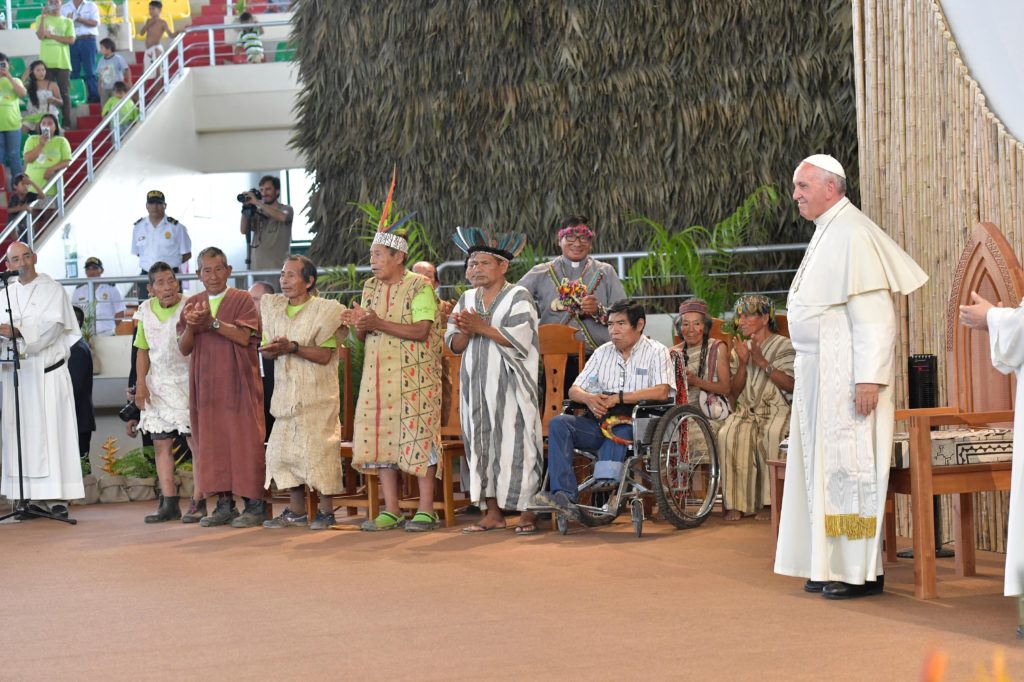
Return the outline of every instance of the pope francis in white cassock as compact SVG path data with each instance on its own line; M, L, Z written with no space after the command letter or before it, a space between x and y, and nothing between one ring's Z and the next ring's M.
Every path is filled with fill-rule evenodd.
M1024 383L1021 378L1024 367L1024 307L1010 308L995 307L977 294L972 293L974 304L960 307L961 322L970 327L989 330L991 358L994 367L1005 375L1014 371L1017 381L1015 403L1014 436L1011 481L1004 588L1005 596L1024 595L1024 489L1024 394Z
M909 294L927 282L927 274L889 237L846 198L845 171L832 156L814 155L802 161L794 175L794 197L802 216L815 222L816 229L790 289L787 305L790 336L796 353L795 378L785 485L775 567L776 573L807 578L804 589L836 600L882 592L881 532L891 455L894 414L895 349L898 330L892 294Z
M67 500L81 498L84 494L78 448L77 426L71 381L67 366L71 346L80 338L80 331L72 308L64 289L49 276L35 271L36 256L27 245L19 242L11 245L6 253L9 267L20 270L18 281L9 285L17 346L21 354L20 395L22 458L24 465L24 499L65 505L65 510L50 508L56 513L65 512ZM15 406L12 363L5 363L0 366L3 387L2 420L2 475L0 493L10 499L19 499L18 456L15 426ZM0 359L8 359L12 333L5 314L0 329Z

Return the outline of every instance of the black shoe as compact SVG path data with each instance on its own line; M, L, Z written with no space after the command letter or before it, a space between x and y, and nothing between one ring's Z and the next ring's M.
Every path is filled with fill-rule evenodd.
M811 593L821 593L826 586L830 584L830 581L815 581L808 579L803 586L804 591Z
M230 524L239 514L234 504L234 498L230 495L220 495L213 513L200 519L200 526L205 527L221 526Z
M156 513L148 515L144 518L144 522L148 524L177 520L181 518L181 513L179 505L179 496L161 496L159 506Z
M822 589L822 596L829 599L847 599L863 597L882 593L884 588L884 576L878 576L876 581L872 581L866 582L862 585L855 585L837 581L830 583Z
M262 499L255 499L243 498L244 502L244 510L240 515L230 521L230 525L235 528L245 528L261 526L266 518L265 503Z

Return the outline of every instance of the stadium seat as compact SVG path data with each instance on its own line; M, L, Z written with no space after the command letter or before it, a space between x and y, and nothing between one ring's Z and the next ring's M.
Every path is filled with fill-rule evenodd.
M85 83L83 79L71 79L70 84L70 90L71 106L75 107L86 103L87 99L87 91Z
M24 80L24 74L27 67L26 59L22 57L9 57L9 72L17 78Z
M295 48L286 41L282 41L276 45L274 57L274 61L278 62L283 61L294 61Z

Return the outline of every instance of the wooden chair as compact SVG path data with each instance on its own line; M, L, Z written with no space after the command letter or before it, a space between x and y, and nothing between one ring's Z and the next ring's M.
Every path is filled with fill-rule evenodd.
M954 531L957 576L975 575L975 543L972 493L1010 488L1010 462L932 467L931 429L935 426L956 425L972 427L998 425L1013 421L1014 378L997 372L991 365L988 332L968 329L958 323L959 306L969 302L971 292L976 291L989 300L1008 306L1018 305L1024 292L1024 273L1012 249L994 224L983 223L976 225L962 253L956 272L947 308L945 344L948 407L897 410L896 419L909 421L910 469L891 469L886 514L886 559L896 561L894 504L891 497L896 493L910 494L914 556L915 595L921 599L937 598L933 506L933 495L954 494Z
M343 467L345 493L334 497L335 508L345 507L346 513L353 517L361 507L367 509L367 517L373 519L379 514L380 502L379 486L376 475L362 477L365 483L365 489L360 493L360 474L352 465L355 401L352 389L351 351L345 347L339 349L339 360L342 364L342 417L340 451Z
M576 329L567 325L545 324L539 326L539 348L542 364L544 383L544 395L540 396L543 436L547 438L549 422L556 416L562 413L565 396L565 375L568 358L574 354L577 359L577 366L582 370L585 358L584 343L576 338Z

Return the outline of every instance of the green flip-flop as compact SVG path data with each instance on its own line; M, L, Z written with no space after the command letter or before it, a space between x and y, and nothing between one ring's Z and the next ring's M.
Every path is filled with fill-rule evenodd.
M392 530L400 528L406 523L404 517L392 513L385 510L380 512L375 519L364 521L360 527L361 530L370 532Z

